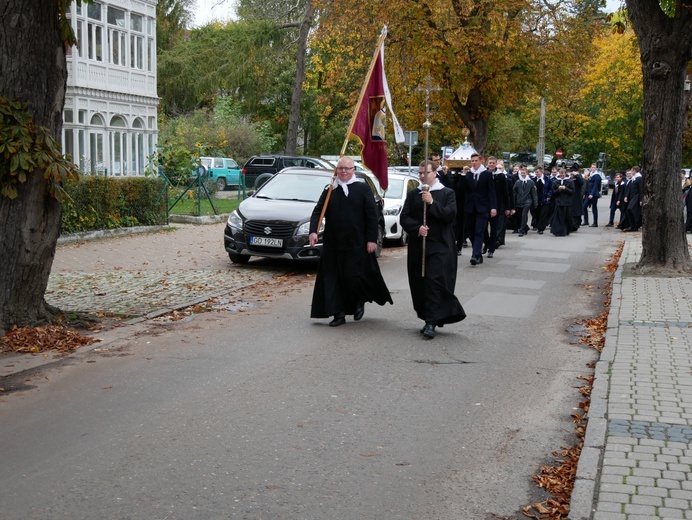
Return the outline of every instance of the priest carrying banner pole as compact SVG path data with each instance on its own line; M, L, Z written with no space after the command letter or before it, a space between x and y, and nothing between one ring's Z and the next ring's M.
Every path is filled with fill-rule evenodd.
M337 327L346 324L346 315L352 315L355 322L363 319L365 302L374 302L380 305L393 302L378 265L376 255L379 236L379 212L370 186L357 180L353 158L344 155L349 137L353 136L360 141L363 163L375 174L383 188L387 188L387 163L385 133L385 107L391 103L383 65L384 61L383 44L386 33L386 27L382 32L353 116L333 179L318 201L311 215L309 241L312 247L317 243L319 230L324 225L322 240L323 245L314 286L310 318L325 318L333 315L329 327Z

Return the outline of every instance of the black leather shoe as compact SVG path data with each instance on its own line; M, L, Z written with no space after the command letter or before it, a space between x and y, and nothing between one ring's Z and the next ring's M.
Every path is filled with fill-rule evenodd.
M344 315L335 315L332 321L329 322L329 326L332 327L337 327L346 323L346 320Z
M460 250L457 251L457 256L462 256L462 251Z
M472 256L470 260L471 265L475 265L474 266L478 263L478 260L476 256Z
M364 312L364 306L363 304L359 304L356 308L354 312L353 317L354 321L358 321L363 318Z
M488 250L487 247L488 246L484 246L482 250L482 254L486 254Z
M588 227L594 227L594 228L599 226L596 224L592 224Z
M482 264L483 262L483 258L482 256L478 256L477 258L477 262L478 264Z
M426 322L426 324L422 330L422 334L425 339L433 339L435 336L435 326L432 324L427 324Z
M489 251L487 255L488 258L492 258L494 257L494 253L493 251Z
M544 231L542 230L538 230L538 234L544 234Z

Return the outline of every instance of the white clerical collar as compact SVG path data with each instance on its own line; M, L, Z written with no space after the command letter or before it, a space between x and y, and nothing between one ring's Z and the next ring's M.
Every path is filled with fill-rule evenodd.
M357 182L356 176L354 174L348 181L344 182L337 178L333 187L334 188L341 186L345 196L348 197L348 185Z

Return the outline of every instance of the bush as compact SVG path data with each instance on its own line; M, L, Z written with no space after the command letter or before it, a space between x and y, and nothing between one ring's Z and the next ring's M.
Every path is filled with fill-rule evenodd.
M166 183L163 179L150 177L132 177L118 178L99 176L85 176L76 181L69 181L64 184L64 189L68 197L63 203L61 233L66 234L84 231L148 225L159 225L167 223Z

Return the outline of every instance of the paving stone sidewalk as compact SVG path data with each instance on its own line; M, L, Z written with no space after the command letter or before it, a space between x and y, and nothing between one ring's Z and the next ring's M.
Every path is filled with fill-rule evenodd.
M628 234L614 281L605 346L596 368L584 448L579 462L569 519L577 520L692 519L692 281L689 277L665 278L623 276L623 265L637 262L641 254L641 236Z
M62 244L58 246L46 294L46 301L62 309L96 313L103 313L134 317L155 315L186 306L271 278L277 274L276 266L238 266L231 263L223 246L223 231L225 222L207 225L178 224L156 232Z

